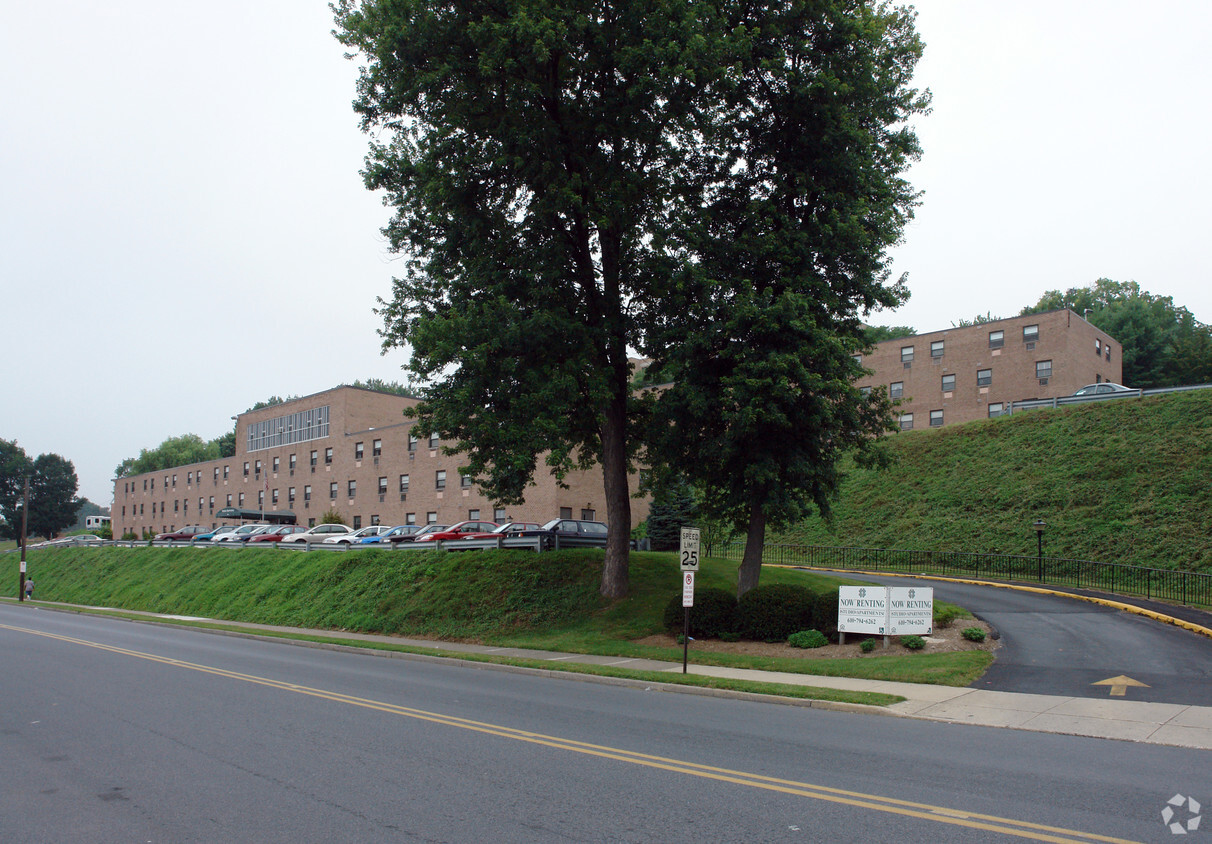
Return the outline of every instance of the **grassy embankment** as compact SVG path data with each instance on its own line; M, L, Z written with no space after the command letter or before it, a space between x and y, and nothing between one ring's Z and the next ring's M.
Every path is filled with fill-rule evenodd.
M681 648L644 644L638 641L661 631L664 606L680 589L675 554L632 554L630 598L608 603L597 594L602 554L594 551L535 554L527 552L415 553L370 550L339 553L221 549L88 548L31 550L29 572L36 579L38 600L307 628L324 640L326 631L386 633L410 637L470 641L539 649L681 661ZM956 685L968 685L985 670L992 656L976 651L937 654L904 652L846 660L775 658L696 652L691 648L691 662L802 673ZM711 678L534 661L535 666L811 697L873 703L893 702L888 696L810 688L768 687ZM712 559L704 561L697 585L730 588L735 582L735 564ZM820 588L837 581L805 572L773 569L763 572L763 583L790 582Z
M1037 518L1046 519L1045 555L1160 568L1212 571L1212 389L1035 411L935 430L905 432L889 438L896 465L881 471L850 469L831 526L816 518L768 538L769 542L1036 555L1036 536L1030 525Z

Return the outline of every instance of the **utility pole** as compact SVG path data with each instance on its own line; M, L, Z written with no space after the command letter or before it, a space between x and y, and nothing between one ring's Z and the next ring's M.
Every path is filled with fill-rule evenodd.
M24 591L26 576L26 555L28 520L29 498L29 488L30 480L28 475L25 480L22 516L20 569L19 586L19 602L24 602Z

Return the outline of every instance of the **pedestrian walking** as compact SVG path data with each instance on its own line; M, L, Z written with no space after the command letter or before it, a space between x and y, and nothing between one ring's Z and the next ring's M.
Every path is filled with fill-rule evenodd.
M34 587L34 581L31 579L26 579L24 588L25 594L25 598L28 600L32 600L33 593Z

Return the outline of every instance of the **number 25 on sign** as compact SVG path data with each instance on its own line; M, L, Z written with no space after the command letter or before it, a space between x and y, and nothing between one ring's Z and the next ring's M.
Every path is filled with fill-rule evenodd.
M682 527L680 534L680 567L682 571L697 571L699 567L700 537L699 529Z

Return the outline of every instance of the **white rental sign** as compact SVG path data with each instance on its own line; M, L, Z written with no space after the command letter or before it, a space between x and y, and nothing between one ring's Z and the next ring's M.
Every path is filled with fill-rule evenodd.
M929 587L882 587L874 586L843 586L839 588L838 629L839 633L864 633L882 635L928 634L932 632L933 589Z

